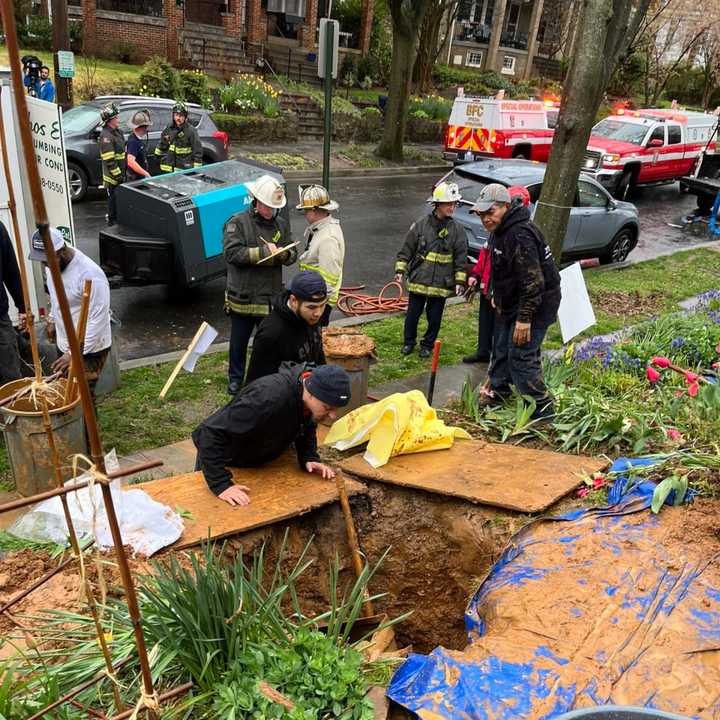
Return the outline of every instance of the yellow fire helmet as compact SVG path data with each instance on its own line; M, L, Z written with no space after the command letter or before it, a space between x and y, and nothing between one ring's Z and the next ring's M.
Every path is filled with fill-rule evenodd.
M263 175L257 179L246 183L246 187L251 195L257 200L265 205L275 209L283 208L287 202L284 188L278 180L269 175Z
M453 182L441 182L434 188L432 196L426 202L433 203L448 203L459 202L462 198L462 197L457 184Z
M299 204L295 207L300 212L310 209L320 209L332 212L338 209L338 203L330 199L328 191L324 186L317 184L313 184L305 186L299 186Z

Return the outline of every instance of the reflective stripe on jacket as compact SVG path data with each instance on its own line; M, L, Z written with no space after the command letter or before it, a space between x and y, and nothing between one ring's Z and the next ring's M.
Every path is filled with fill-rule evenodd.
M397 256L395 272L405 275L408 291L428 296L447 297L454 295L455 285L462 285L466 283L467 241L463 228L450 217L440 221L433 212L425 216L412 224L406 236L405 241Z
M125 141L123 133L118 128L112 129L106 126L102 130L99 138L100 156L102 163L102 171L103 183L107 186L113 187L123 183L125 180Z
M161 171L170 172L202 166L202 145L195 127L189 122L185 122L182 126L170 125L166 127L162 134L159 142L155 149L155 156L159 158Z
M305 232L307 243L306 249L299 259L300 270L311 270L319 273L327 283L328 304L333 305L337 303L342 280L345 249L344 236L339 221L330 215L308 227Z

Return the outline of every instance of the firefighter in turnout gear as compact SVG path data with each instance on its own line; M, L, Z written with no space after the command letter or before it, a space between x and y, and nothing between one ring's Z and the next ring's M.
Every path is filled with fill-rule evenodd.
M188 120L188 108L183 102L177 101L173 107L172 114L172 122L162 133L160 141L155 149L155 154L159 161L160 172L172 172L202 166L202 146L196 129Z
M300 202L295 208L304 214L309 225L305 232L306 249L299 259L300 271L308 270L320 273L327 285L328 302L321 322L321 326L327 326L333 307L337 304L342 280L345 246L343 233L339 221L330 214L339 208L337 202L330 199L327 189L321 185L311 185L300 188Z
M117 216L115 192L118 186L125 181L125 138L119 127L119 111L116 104L112 103L101 109L101 118L103 126L99 139L100 153L102 168L103 183L108 193L108 206L107 219L108 225L116 224Z
M404 327L404 343L401 350L402 355L409 355L415 348L419 318L425 309L428 325L420 344L419 357L429 357L439 333L445 302L449 296L464 294L466 281L467 241L463 228L453 220L452 216L461 197L457 184L449 182L440 182L427 202L434 204L432 212L413 223L397 256L395 268L396 279L399 283L405 278L409 294L408 307Z
M225 308L231 319L231 329L229 355L229 394L234 395L241 389L244 380L248 342L253 330L271 310L271 300L282 291L282 265L292 265L298 257L294 246L283 253L281 248L292 243L289 223L278 213L287 203L284 187L272 176L264 175L245 184L253 200L251 209L232 216L225 224L223 241L227 272Z

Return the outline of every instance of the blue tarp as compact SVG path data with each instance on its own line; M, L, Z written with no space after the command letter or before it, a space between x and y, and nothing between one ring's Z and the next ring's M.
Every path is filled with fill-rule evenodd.
M688 510L664 508L658 516L649 511L655 483L634 483L622 475L611 488L609 506L536 521L519 531L472 598L464 614L469 644L462 652L438 647L428 656L412 654L397 671L388 690L388 697L423 718L506 720L513 718L552 718L575 708L616 703L649 707L699 718L720 718L720 582L710 583L706 571L717 559L672 533L683 533L683 520L677 514ZM614 472L626 472L630 465L650 465L655 459L620 459L612 466ZM716 581L720 577L715 566L711 567Z

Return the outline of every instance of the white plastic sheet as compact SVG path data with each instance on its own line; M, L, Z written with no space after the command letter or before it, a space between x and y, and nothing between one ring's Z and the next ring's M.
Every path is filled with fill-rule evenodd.
M580 263L576 263L560 271L562 298L558 313L563 343L567 343L571 339L596 323L594 311L586 287Z

